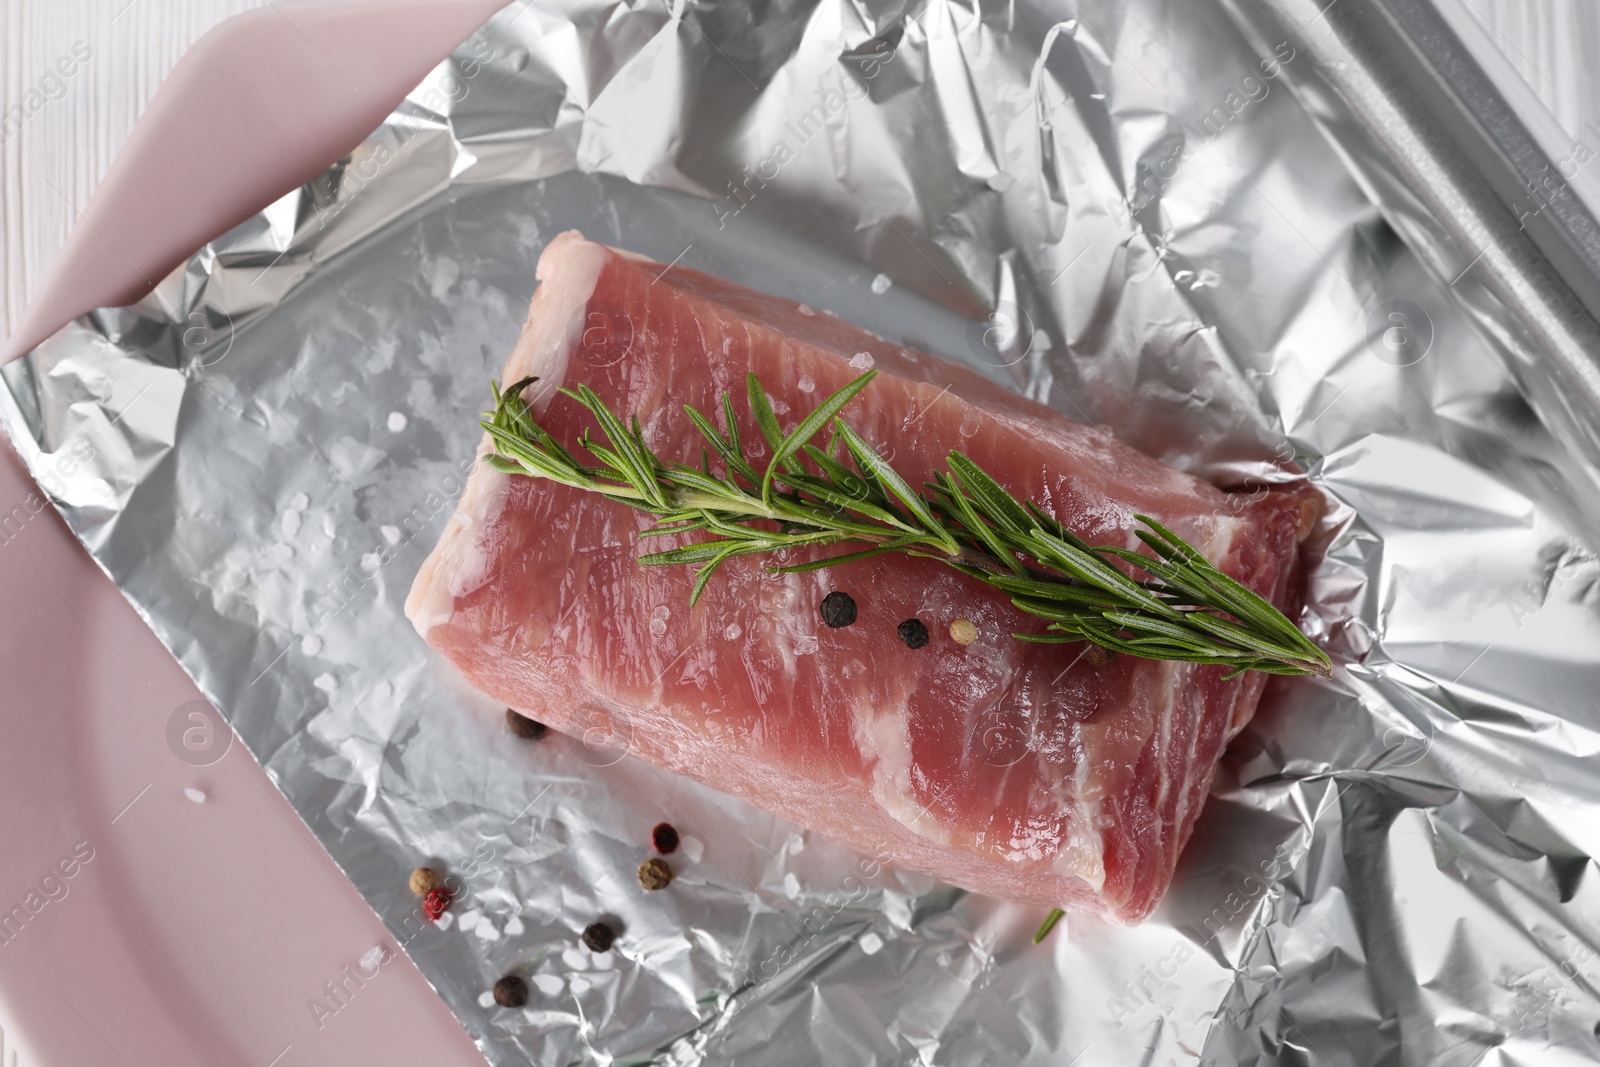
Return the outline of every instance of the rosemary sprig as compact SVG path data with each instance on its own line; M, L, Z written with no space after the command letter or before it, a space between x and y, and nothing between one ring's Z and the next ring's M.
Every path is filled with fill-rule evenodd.
M495 406L482 423L495 449L484 458L498 471L546 479L605 496L657 516L657 524L643 535L706 534L704 540L639 557L645 565L697 565L690 603L695 602L719 567L730 558L854 543L868 547L773 569L782 572L809 571L895 551L936 560L1008 593L1018 610L1049 621L1044 633L1014 634L1020 640L1050 643L1088 642L1127 656L1228 666L1227 679L1252 670L1285 675L1331 675L1330 659L1270 603L1216 568L1191 546L1152 518L1135 516L1147 528L1136 533L1151 555L1118 546L1092 546L1030 501L1024 505L960 451L921 491L908 484L879 453L838 416L877 374L870 370L829 397L785 435L755 374L747 376L747 404L771 457L758 469L740 438L731 397L722 395L723 432L692 406L683 409L706 442L698 468L660 458L646 443L637 418L626 424L587 385L559 391L591 411L604 441L585 433L578 444L595 462L581 461L537 422L521 394L533 377L494 392ZM713 470L713 451L724 468ZM828 431L822 448L812 443Z

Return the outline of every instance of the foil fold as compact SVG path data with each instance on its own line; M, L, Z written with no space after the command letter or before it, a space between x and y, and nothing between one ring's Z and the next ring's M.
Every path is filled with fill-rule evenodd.
M0 422L70 525L225 717L493 1062L714 1064L1577 1063L1597 1059L1600 897L1590 873L1600 801L1596 562L1556 487L1595 484L1583 452L1529 400L1542 364L1508 357L1490 301L1463 311L1312 122L1360 124L1333 99L1286 92L1317 52L1274 22L1240 26L1216 0L956 3L608 4L511 5L464 42L352 156L200 251L138 305L86 315L0 374ZM1198 474L1248 489L1303 467L1328 496L1305 625L1342 663L1335 680L1274 681L1255 721L1231 748L1170 895L1152 920L1131 929L1075 914L1035 947L1036 912L937 885L632 759L617 735L523 743L416 638L400 610L411 580L446 519L479 437L475 419L523 320L542 244L564 229L792 297L986 374ZM633 882L653 824L665 820L686 834L670 891L645 895ZM447 929L423 922L405 876L422 861L450 873L461 892ZM534 991L526 1010L493 1009L480 998L506 972L525 975ZM623 932L611 954L588 954L577 933L603 915Z

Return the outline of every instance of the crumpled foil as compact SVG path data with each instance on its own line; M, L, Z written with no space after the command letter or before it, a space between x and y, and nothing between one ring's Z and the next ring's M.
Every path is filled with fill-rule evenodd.
M0 420L76 533L223 714L495 1064L1578 1064L1600 1059L1600 892L1590 874L1600 826L1600 652L1595 561L1558 487L1593 481L1450 296L1392 229L1286 87L1305 58L1291 39L1252 45L1214 0L741 3L529 2L508 7L468 40L350 157L202 250L137 306L88 314L3 373ZM904 342L959 360L1202 475L1240 486L1300 462L1331 500L1305 622L1342 663L1336 679L1274 681L1254 723L1233 745L1171 892L1154 918L1132 929L1074 914L1036 948L1038 912L936 885L626 756L626 736L520 742L412 633L400 606L461 485L489 385L519 332L543 243L574 226L590 237L799 299ZM668 891L645 894L634 881L653 824L665 819L686 835ZM406 874L426 860L461 890L448 929L422 923ZM500 1010L481 998L507 972L529 978L529 1006ZM604 956L577 947L580 928L606 915L623 934Z

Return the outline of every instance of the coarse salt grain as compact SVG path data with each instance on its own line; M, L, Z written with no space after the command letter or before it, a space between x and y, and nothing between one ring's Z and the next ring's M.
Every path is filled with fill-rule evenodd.
M815 381L809 376L802 376L797 383L797 388L803 393L809 394L815 390Z
M398 433L403 431L408 426L408 419L406 415L397 411L389 414L387 420L387 427L391 432Z
M452 928L455 922L455 915L447 911L438 916L434 921L435 926L440 930L447 931Z
M739 639L742 635L743 631L742 627L737 623L730 623L723 631L725 639L732 641Z
M314 656L320 653L323 647L323 643L322 638L314 634L304 636L301 642L301 649L302 653L308 656Z
M196 804L204 804L207 799L207 794L202 790L190 787L186 787L183 792L186 798Z
M857 369L864 371L872 368L874 364L874 359L870 353L863 351L853 355L849 361L851 366Z
M462 913L458 916L460 928L464 931L469 931L476 927L484 917L481 910L475 909Z
M391 545L399 545L401 538L401 532L396 526L384 524L380 528L380 532L386 541Z
M494 1007L496 1004L492 990L480 994L478 1001L479 1006L486 1009Z
M309 507L310 499L306 493L302 492L298 492L292 498L290 502L290 509L294 511L304 511Z
M819 642L815 636L807 635L801 635L794 639L793 646L795 655L809 655L818 652Z
M878 273L873 279L870 286L871 290L874 294L881 295L889 290L892 285L892 281L886 274Z
M562 993L564 986L563 980L559 976L544 974L532 975L529 980L532 985L539 990L542 995L549 997L556 997Z
M337 687L337 681L330 673L323 673L316 677L313 682L314 687L326 693L331 694Z
M506 936L511 937L519 936L525 932L525 925L519 916L512 916L506 923L503 931Z
M384 947L380 945L371 948L359 958L358 964L363 971L377 970L384 963Z
M699 863L704 853L704 844L696 838L686 836L681 839L679 847L685 856L693 863Z
M475 926L475 933L482 940L491 942L499 940L501 935L497 927L490 921L486 919Z
M814 316L816 313L812 307L804 303L799 304L797 309L800 314L804 316Z
M869 931L860 938L858 943L863 953L869 956L874 955L883 948L883 941L877 934Z
M282 535L286 538L293 538L298 534L302 523L302 514L298 511L290 510L283 513L281 519L281 527Z
M792 872L786 874L783 880L783 886L785 895L791 898L797 898L800 892L800 885L797 876Z

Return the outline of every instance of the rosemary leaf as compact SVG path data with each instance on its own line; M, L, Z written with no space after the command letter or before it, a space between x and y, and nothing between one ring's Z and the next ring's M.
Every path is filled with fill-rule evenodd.
M1065 913L1060 907L1051 910L1033 937L1033 944L1039 944L1049 935Z
M951 451L946 462L959 486L977 500L985 513L1012 538L1023 537L1033 525L1026 509L984 471L959 451Z
M791 457L779 459L777 454L783 443L783 433L764 389L755 375L751 373L747 377L747 394L752 415L760 431L774 454L774 463L780 463L789 473L803 473L803 467ZM771 479L764 479L760 484L763 503L771 504ZM736 424L730 421L730 426Z
M802 420L791 433L777 445L762 481L763 499L769 498L771 484L780 464L785 464L811 440L828 422L876 376L877 371L869 371L826 399L821 405ZM752 374L750 385L754 396L758 391L765 400L765 394ZM792 475L802 471L786 467Z
M745 461L738 445L735 428L733 438L725 439L707 419L691 406L685 405L684 410L686 415L727 464L730 476L736 473L744 477L749 483L755 484L759 481L754 471ZM730 419L730 428L734 425Z
M952 556L959 554L959 546L931 512L926 501L874 450L841 420L835 419L836 431L854 457L863 476L894 496L933 537L944 545Z

